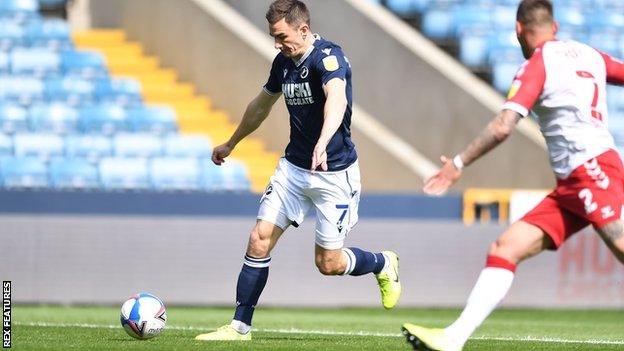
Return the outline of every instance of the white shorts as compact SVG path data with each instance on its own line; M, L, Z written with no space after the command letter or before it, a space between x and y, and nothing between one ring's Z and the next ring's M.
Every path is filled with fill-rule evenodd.
M272 223L285 230L292 224L295 228L302 223L307 212L314 206L316 213L316 228L315 243L323 248L330 250L342 248L346 236L358 220L358 207L361 189L359 166L357 161L344 170L335 172L311 172L293 165L282 157L260 201L260 206L257 218Z

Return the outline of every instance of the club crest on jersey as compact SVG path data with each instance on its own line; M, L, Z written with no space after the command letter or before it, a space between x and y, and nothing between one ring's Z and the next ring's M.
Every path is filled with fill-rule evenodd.
M302 83L286 83L282 84L282 91L284 95L286 104L289 105L304 105L313 104L314 102L311 89L309 82Z
M307 66L303 66L302 70L300 74L300 77L303 79L307 78L308 74L309 74L309 70L308 70Z

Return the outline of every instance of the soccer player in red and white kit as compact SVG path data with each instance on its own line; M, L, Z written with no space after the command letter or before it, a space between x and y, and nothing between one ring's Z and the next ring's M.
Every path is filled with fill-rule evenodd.
M502 110L464 150L453 158L441 157L444 164L440 171L426 182L424 190L427 194L441 195L461 177L463 167L470 164L505 140L513 131L517 122L528 115L530 110L538 116L541 131L546 140L552 168L557 179L557 187L533 209L502 234L490 247L486 263L469 297L465 308L458 319L445 329L430 329L407 323L403 325L404 333L416 350L461 350L469 337L506 295L511 286L517 264L545 250L556 250L565 240L588 225L592 225L620 262L624 263L624 226L620 216L624 198L624 167L607 127L606 83L624 85L624 63L580 42L556 40L557 24L553 19L552 3L547 0L522 0L517 11L516 33L527 61L518 70Z

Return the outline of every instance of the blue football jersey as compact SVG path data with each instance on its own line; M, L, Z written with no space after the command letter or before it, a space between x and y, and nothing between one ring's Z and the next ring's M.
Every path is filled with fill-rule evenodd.
M352 111L352 98L351 67L340 46L317 36L312 48L297 62L279 53L273 62L269 78L263 89L268 93L272 95L282 92L290 115L290 140L285 152L285 156L288 161L301 168L310 169L313 150L319 138L324 121L324 107L326 99L323 85L333 78L340 78L346 82L346 94L348 105L345 111L342 123L330 141L326 149L327 155L328 171L337 171L345 169L357 159L355 147L352 141L350 128Z

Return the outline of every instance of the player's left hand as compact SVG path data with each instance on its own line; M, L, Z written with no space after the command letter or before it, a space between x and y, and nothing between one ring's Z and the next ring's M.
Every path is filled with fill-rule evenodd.
M443 164L442 168L434 175L426 180L423 190L426 194L440 196L447 192L450 187L461 177L462 172L455 167L451 158L442 155L440 159Z
M311 172L315 172L320 165L321 171L327 171L328 167L327 164L327 160L326 145L322 143L317 143L313 151L312 157Z

